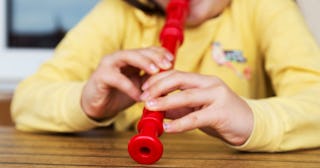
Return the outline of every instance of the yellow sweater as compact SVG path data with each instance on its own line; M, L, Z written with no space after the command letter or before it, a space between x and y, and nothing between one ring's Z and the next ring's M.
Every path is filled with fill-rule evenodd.
M178 70L218 76L235 92L244 98L253 110L254 116L254 129L249 139L243 146L234 147L240 150L259 151L282 151L320 146L320 71L320 50L308 30L293 0L235 0L219 17L209 20L197 28L185 28L185 40L177 55L175 67ZM142 105L135 105L120 114L110 121L98 122L91 120L85 115L80 106L80 99L83 86L97 66L102 57L118 50L137 48L159 45L158 38L164 19L158 16L149 16L119 0L103 0L97 6L83 21L67 34L65 38L57 48L53 58L44 63L36 73L21 83L17 89L14 98L12 108L12 116L19 130L30 131L45 131L68 132L87 130L95 127L108 125L114 122L116 130L124 130L131 126L140 118L142 111Z

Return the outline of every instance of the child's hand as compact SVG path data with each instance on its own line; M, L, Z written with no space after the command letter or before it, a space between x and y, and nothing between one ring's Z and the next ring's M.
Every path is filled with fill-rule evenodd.
M173 57L169 52L162 48L158 47L149 47L151 48L121 51L120 51L104 57L97 68L88 81L83 89L81 101L81 105L85 113L90 117L97 120L106 119L114 116L120 111L126 108L134 103L134 101L138 101L141 93L140 89L144 78L141 75L141 71L143 71L150 75L159 72L159 69L171 69Z
M173 121L164 125L165 131L171 133L182 132L198 128L210 135L218 137L233 145L241 145L247 140L250 135L253 128L253 115L251 110L247 103L238 96L222 81L216 77L189 73L180 72L172 70L155 75L151 77L143 84L142 88L145 92L141 95L141 99L146 101L146 106L149 110L160 111L166 111L166 117L174 120ZM171 92L177 90L181 90L180 92L169 94ZM170 94L162 97L160 95Z

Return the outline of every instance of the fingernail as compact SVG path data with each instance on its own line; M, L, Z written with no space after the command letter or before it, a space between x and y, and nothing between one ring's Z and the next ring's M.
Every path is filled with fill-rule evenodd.
M150 66L149 67L152 73L157 73L159 71L159 67L158 69L154 64L150 64Z
M146 105L149 107L155 107L157 103L156 100L150 100L146 102Z
M144 92L140 97L140 99L144 101L147 100L150 94L148 92Z
M171 67L172 65L168 60L164 59L163 61L162 59L162 64L163 68L167 69Z
M149 85L146 81L142 86L142 90L146 90L149 86Z
M163 127L164 131L167 131L169 128L169 124L167 123L163 123Z
M173 61L174 59L173 55L170 53L166 53L165 56L169 61Z

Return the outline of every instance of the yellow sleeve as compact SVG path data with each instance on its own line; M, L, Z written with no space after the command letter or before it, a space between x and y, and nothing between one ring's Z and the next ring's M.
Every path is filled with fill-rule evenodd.
M125 6L122 1L114 0L103 0L73 29L67 35L57 48L53 58L44 63L36 73L19 84L14 96L12 107L12 117L18 129L26 131L43 131L66 132L81 131L90 129L99 126L107 126L113 121L111 120L100 122L96 122L87 117L80 106L81 93L84 85L92 72L94 71L102 57L119 49L123 32L123 23L125 19Z
M266 72L270 78L276 96L269 98L257 100L246 100L252 109L254 114L254 128L252 134L245 144L234 148L241 150L254 151L267 151L271 152L278 151L284 151L307 148L320 147L320 101L319 97L320 93L320 50L307 28L294 2L290 0L257 0L253 14L256 36L261 50L265 55L264 59Z

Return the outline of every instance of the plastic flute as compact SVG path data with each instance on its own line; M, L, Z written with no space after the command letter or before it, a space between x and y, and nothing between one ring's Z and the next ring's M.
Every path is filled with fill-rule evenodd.
M163 146L161 142L158 137L162 135L163 131L163 124L164 112L158 111L150 111L144 107L143 112L141 119L138 124L137 128L139 133L133 137L131 139L128 144L128 151L132 159L141 164L152 164L156 162L161 158L163 151ZM185 20L188 14L189 10L189 0L171 0L168 5L166 11L166 21L164 26L160 34L160 41L163 47L170 51L175 57L178 47L182 45L183 39L183 31Z

